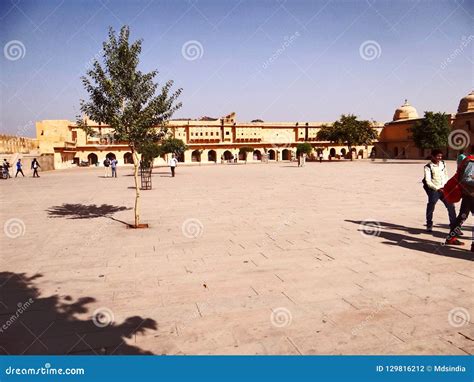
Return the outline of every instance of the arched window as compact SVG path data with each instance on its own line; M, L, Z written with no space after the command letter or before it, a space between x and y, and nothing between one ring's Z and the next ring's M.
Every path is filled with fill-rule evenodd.
M276 156L275 155L275 151L271 149L271 150L268 151L268 156L269 160L275 160Z
M98 161L98 156L94 153L90 153L87 158L88 158L89 165L95 165Z
M126 153L125 153L123 158L124 160L124 164L133 164L133 158L132 153L128 152Z
M191 158L192 162L201 162L201 152L200 154L199 150L194 150L191 155Z
M211 162L216 162L216 157L217 159L216 152L214 150L210 150L208 153L208 161Z
M260 150L255 150L253 153L253 159L255 160L259 160L260 162L261 158L261 154Z

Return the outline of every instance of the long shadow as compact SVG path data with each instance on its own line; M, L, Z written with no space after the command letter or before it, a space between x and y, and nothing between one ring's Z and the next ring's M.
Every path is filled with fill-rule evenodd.
M424 239L415 236L427 231L416 228L408 227L385 222L374 222L374 225L369 227L372 234L376 229L376 235L387 240L382 243L393 246L397 246L436 255L449 257L472 261L474 260L474 253L470 252L470 246L466 245L463 250L462 248L444 245L444 242ZM345 221L356 224L360 226L359 231L363 232L364 230L363 226L368 223L365 221L359 221L346 219ZM391 230L403 231L408 233L409 235L401 233L391 232L385 231L386 229ZM441 237L446 238L447 234L443 235L441 232ZM380 229L377 229L377 224Z
M139 316L127 317L120 325L114 322L112 311L106 308L100 308L90 314L91 318L87 319L80 319L76 315L89 313L87 305L97 301L91 297L83 297L74 302L72 296L60 295L42 296L34 282L43 275L37 274L29 277L23 273L0 272L0 354L30 355L83 354L99 355L152 354L124 341L133 338L138 333L143 333L149 330L157 330L157 325L155 321L149 318L145 319Z
M115 206L107 204L98 205L70 204L66 203L59 206L53 206L46 210L50 218L59 218L61 217L69 219L92 219L102 217L108 218L127 225L129 224L111 216L114 213L132 209L124 206Z

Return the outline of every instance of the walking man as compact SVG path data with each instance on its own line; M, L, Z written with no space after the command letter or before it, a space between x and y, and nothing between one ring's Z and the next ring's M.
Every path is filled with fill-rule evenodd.
M117 168L118 160L117 162L116 158L113 158L110 163L112 172L112 177L117 177Z
M31 164L31 168L33 171L33 177L39 177L38 170L41 166L39 164L36 158L35 157Z
M21 159L18 159L17 163L16 164L16 169L17 169L16 173L15 178L17 177L18 173L21 173L24 178L24 174L22 170L22 166Z
M442 159L443 158L442 151L438 149L434 149L431 154L431 161L424 166L424 173L423 186L428 197L428 201L426 209L426 226L428 232L432 232L433 222L433 215L436 203L441 200L447 209L450 223L450 229L453 230L456 226L456 214L454 205L445 201L442 196L443 187L448 180L448 175L445 163Z
M324 152L320 151L319 156L319 162L322 163L323 159L323 153Z
M104 165L105 171L105 175L103 176L107 178L109 175L109 173L110 161L108 157L106 157L103 163Z
M177 166L178 161L177 160L175 157L175 154L172 154L172 156L168 163L170 167L171 171L172 177L175 177L175 169Z

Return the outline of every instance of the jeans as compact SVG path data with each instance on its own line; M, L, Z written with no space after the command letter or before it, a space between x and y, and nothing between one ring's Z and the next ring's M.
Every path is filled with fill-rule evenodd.
M442 197L442 194L439 192L426 187L425 190L428 196L428 201L426 209L426 221L427 227L433 227L433 214L435 207L436 203L440 200L442 201L447 209L450 223L450 229L454 230L456 226L456 214L454 205L446 202Z
M116 168L113 167L111 168L112 172L112 177L117 177L117 172Z
M448 238L456 236L458 230L459 231L465 220L467 220L469 213L474 213L474 196L464 195L463 194L462 198L459 214L454 224L451 228L450 233ZM474 236L474 230L473 233Z
M173 166L169 167L171 168L172 177L175 177L175 167Z

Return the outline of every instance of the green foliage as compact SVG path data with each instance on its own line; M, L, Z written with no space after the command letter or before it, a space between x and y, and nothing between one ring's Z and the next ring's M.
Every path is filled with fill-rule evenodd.
M377 139L378 135L377 132L370 121L366 120L358 120L356 116L351 114L347 115L342 114L339 121L334 122L333 126L323 126L317 134L317 139L321 141L328 141L340 144L345 144L350 148L355 145L367 145L372 144L373 140Z
M103 64L95 59L92 66L81 79L89 97L89 101L82 100L80 110L91 119L96 122L106 124L113 128L116 139L128 142L133 151L146 142L159 140L166 132L166 123L177 109L181 108L181 103L175 103L181 92L181 88L171 94L172 81L168 81L157 95L158 84L153 81L158 72L155 70L148 73L144 73L138 69L142 40L129 43L129 26L123 26L118 37L112 28L109 29L108 41L103 43ZM78 117L77 124L89 133L90 129L82 118Z
M135 199L135 228L140 226L139 204L140 190L138 179L138 148L150 142L157 142L166 135L166 124L176 110L181 107L181 103L175 103L181 92L181 88L171 94L173 82L168 80L158 93L158 84L153 81L158 73L155 69L147 74L138 69L141 50L142 40L129 43L129 26L123 26L118 36L112 28L109 29L108 40L103 43L102 63L95 59L91 67L81 79L89 98L88 102L81 99L80 111L94 121L110 126L113 130L114 138L120 141L127 141L132 152L134 165ZM88 134L92 133L87 121L79 116L76 124Z
M449 116L444 113L425 112L424 119L417 121L413 127L410 130L414 142L417 147L423 149L432 149L446 147L448 144L448 138L450 131Z
M147 168L152 167L153 162L155 158L159 157L162 153L161 146L158 144L154 142L148 142L140 145L137 150L141 155L141 162L142 166Z
M310 143L306 142L302 143L299 143L297 146L297 155L300 155L305 154L310 155L313 149L313 148Z
M172 137L168 137L161 142L160 149L160 155L171 153L173 153L177 156L181 156L188 148L188 146L180 139L179 139Z

